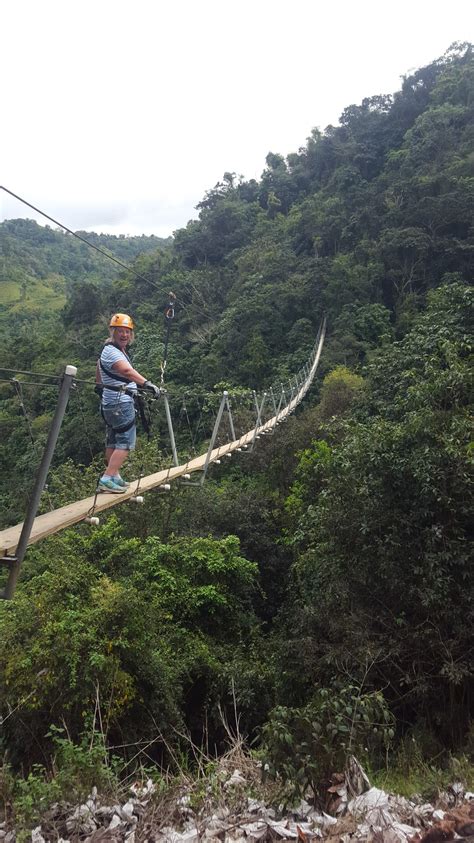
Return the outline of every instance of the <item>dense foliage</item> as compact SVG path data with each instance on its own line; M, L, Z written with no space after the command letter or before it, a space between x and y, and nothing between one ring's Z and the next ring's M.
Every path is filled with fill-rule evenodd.
M284 648L290 662L312 682L331 677L342 664L348 674L385 689L385 694L402 722L420 718L446 740L461 740L469 724L469 687L473 669L470 654L473 614L473 584L468 529L473 505L471 480L472 456L470 405L472 398L472 333L474 297L470 288L453 284L431 293L428 309L404 340L379 353L368 367L365 387L351 416L325 424L323 441L316 440L301 456L295 487L289 498L292 542L296 545L295 579L296 599ZM297 687L291 675L285 693Z
M249 413L242 387L258 388L285 379L305 361L324 312L330 328L322 359L322 384L297 417L258 446L251 459L220 468L199 493L180 487L166 498L149 494L141 511L123 507L93 532L84 526L54 537L29 550L14 602L0 607L3 741L13 765L26 767L53 751L50 726L64 726L73 742L100 723L109 745L153 742L147 757L170 762L183 733L221 749L227 719L264 744L270 770L314 787L350 749L369 753L374 765L408 733L433 753L465 746L470 727L473 588L469 549L472 383L474 173L472 168L474 64L471 45L455 45L444 57L406 77L396 95L372 97L345 109L338 126L314 132L302 149L285 157L270 152L261 180L247 182L230 172L201 200L198 218L176 233L172 245L139 239L93 237L134 267L118 276L68 236L18 220L2 225L8 247L0 287L6 314L2 323L2 361L7 368L59 373L66 362L78 364L80 377L91 378L109 313L130 310L138 325L134 357L137 368L158 381L164 340L163 311L171 288L179 298L167 369L180 452L192 454L208 437L214 387L234 389L236 416L244 426ZM31 386L26 377L0 385L0 422L3 439L3 524L19 520L55 405L56 386ZM64 424L48 486L52 505L88 495L100 464L101 427L92 390L79 384ZM164 420L156 418L153 442L141 444L129 467L132 476L154 469L169 458ZM24 311L9 293L11 283L38 300Z

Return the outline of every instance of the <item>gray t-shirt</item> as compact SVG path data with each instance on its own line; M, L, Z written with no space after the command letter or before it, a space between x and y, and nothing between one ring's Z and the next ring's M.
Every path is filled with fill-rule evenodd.
M119 361L129 362L126 355L116 347L110 343L105 345L100 357L101 362L108 370L113 371L113 364ZM115 404L119 401L125 403L133 402L133 397L124 392L120 393L104 388L102 395L102 404L105 405ZM122 387L126 386L127 390L137 390L137 385L134 383L125 384L111 377L99 366L100 374L104 387L110 385Z

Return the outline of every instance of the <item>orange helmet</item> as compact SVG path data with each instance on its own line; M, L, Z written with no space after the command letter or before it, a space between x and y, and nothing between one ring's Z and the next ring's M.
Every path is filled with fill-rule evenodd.
M130 330L134 330L134 324L132 319L129 315L122 313L115 313L111 318L109 325L110 328L123 327L129 328Z

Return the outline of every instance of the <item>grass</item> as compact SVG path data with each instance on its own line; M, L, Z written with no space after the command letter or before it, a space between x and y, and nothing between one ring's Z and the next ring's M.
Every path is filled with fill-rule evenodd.
M188 743L188 752L174 749L160 736L169 751L175 773L155 767L133 769L123 776L129 765L114 757L105 762L103 736L94 733L93 739L84 737L78 746L59 730L55 730L56 756L50 773L37 764L26 779L13 776L7 764L0 766L0 819L16 829L18 840L23 843L30 839L31 827L42 822L50 840L53 829L60 837L65 829L66 815L71 813L73 805L84 799L96 783L102 803L111 804L128 798L131 779L144 782L152 777L155 789L141 818L142 837L149 828L155 831L167 825L181 827L190 809L197 825L214 813L223 813L229 822L245 813L249 796L269 805L280 805L284 796L281 781L263 780L261 762L247 748L239 735L229 735L230 750L219 758L212 758L184 735L177 734ZM440 757L428 761L424 759L416 742L405 740L400 746L392 769L368 775L372 785L391 793L407 797L417 796L436 804L442 792L460 781L466 789L474 789L474 766L468 756L445 756L443 765ZM243 782L229 789L227 783L236 769L240 772ZM53 817L49 809L54 802L57 808Z
M474 765L471 759L464 755L455 757L450 755L431 759L425 759L416 751L408 757L402 745L393 764L388 770L378 771L369 775L371 784L386 791L410 798L416 794L429 801L435 801L441 792L447 789L456 782L461 782L466 790L474 790Z
M1 281L0 286L0 305L4 306L9 313L34 313L45 308L56 311L62 309L66 303L65 282L61 276L54 275L48 278L40 280L28 277L23 284L17 281Z

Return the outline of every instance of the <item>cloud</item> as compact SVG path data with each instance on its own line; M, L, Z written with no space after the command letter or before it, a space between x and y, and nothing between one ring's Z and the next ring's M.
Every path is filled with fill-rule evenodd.
M138 235L143 233L166 237L170 236L173 231L185 225L188 219L198 217L194 207L198 200L190 197L180 201L171 203L164 200L152 199L119 200L104 202L66 202L46 197L34 200L37 207L58 223L74 231L93 231L98 233ZM25 206L20 202L2 192L1 219L13 219L27 216L42 225L51 225L54 229L55 223Z
M163 0L159 3L148 0L82 0L81 13L73 18L65 0L42 0L41 4L29 2L26 24L24 3L6 3L2 21L8 36L2 45L0 74L11 83L3 86L1 156L7 186L73 229L168 234L196 215L194 207L227 170L259 179L269 150L286 155L303 146L313 127L335 124L345 107L373 94L394 92L399 86L401 75L442 55L453 40L473 40L471 0L450 0L449 5L405 0L383 6L378 0L324 4L309 0L242 0L225 3L220 0ZM31 210L4 198L2 218L35 217Z

